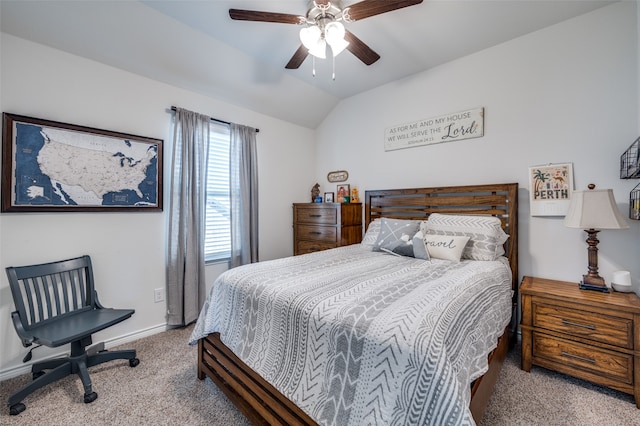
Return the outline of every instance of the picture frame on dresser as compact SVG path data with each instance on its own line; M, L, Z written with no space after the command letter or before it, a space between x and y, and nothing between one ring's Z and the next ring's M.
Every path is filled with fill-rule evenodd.
M334 193L332 192L325 192L324 195L324 199L326 203L333 203L334 201Z
M336 201L341 203L345 202L349 202L348 198L350 195L350 185L348 184L341 184L337 186L336 192L337 196Z

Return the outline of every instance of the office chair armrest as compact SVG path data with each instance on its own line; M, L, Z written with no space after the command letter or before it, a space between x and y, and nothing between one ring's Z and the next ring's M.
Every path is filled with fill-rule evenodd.
M15 311L11 314L14 326L18 335L21 339L23 346L26 347L31 346L34 341L34 337L28 334L24 328L20 319L18 312Z

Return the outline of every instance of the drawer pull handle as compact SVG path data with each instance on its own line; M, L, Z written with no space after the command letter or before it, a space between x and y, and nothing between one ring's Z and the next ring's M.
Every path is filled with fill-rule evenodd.
M310 232L310 234L315 235L321 235L321 232L317 232L317 231L315 232Z
M584 328L591 330L595 330L596 328L596 326L592 325L588 325L571 322L564 319L562 319L562 323L565 325L574 326Z
M314 218L318 218L322 216L319 214L310 214L309 216Z
M562 351L561 354L563 356L576 359L581 361L588 362L594 364L597 362L594 360L595 359L583 357L575 355L568 353L569 352Z

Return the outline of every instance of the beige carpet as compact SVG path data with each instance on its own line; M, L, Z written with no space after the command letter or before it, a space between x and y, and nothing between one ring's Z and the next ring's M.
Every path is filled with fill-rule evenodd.
M3 403L0 415L0 425L229 425L239 426L248 425L247 421L232 405L210 380L201 381L196 378L196 348L186 344L191 328L174 330L133 342L124 347L137 349L141 364L131 369L126 361L117 361L90 369L94 391L98 392L98 399L90 404L84 404L82 386L76 376L69 377L47 388L37 391L25 399L26 411L17 416L9 416L6 401L8 394L32 379L29 374L0 383L0 399ZM519 348L515 347L508 357L481 426L543 425L547 426L592 425L622 426L640 425L640 410L636 409L631 396L534 367L530 374L519 369Z

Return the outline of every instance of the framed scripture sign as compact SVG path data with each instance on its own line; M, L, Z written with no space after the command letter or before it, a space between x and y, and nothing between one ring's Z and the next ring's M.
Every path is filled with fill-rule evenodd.
M395 126L385 129L384 139L385 151L395 150L433 144L464 140L482 137L484 133L484 107L452 113L440 116Z
M17 115L3 112L2 163L2 212L113 211L162 211L162 160L163 140L144 137Z
M565 216L568 210L571 200L573 187L573 172L571 163L565 163L561 164L550 164L538 166L533 166L529 168L530 193L530 204L531 216Z

